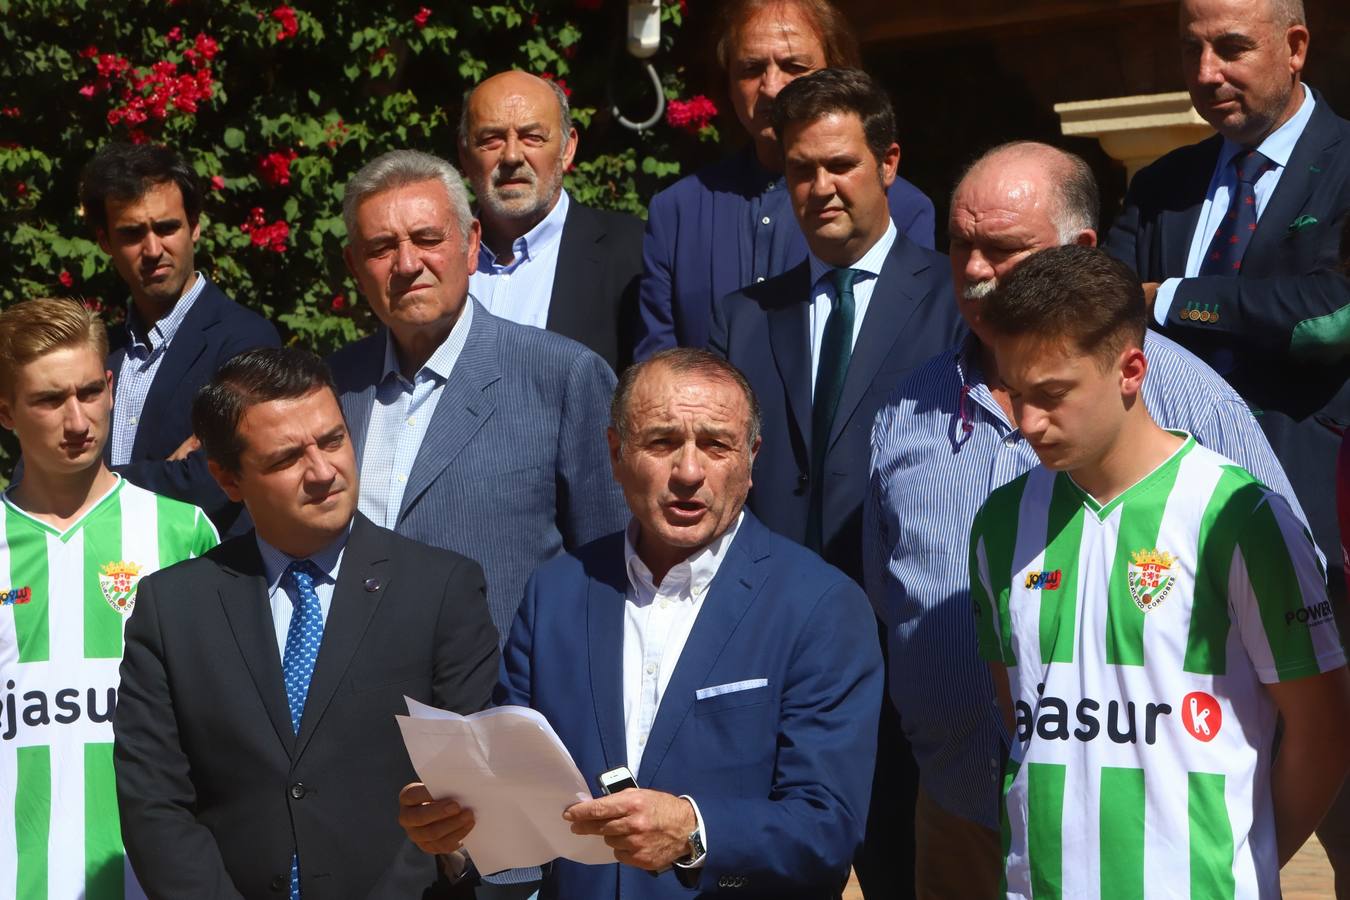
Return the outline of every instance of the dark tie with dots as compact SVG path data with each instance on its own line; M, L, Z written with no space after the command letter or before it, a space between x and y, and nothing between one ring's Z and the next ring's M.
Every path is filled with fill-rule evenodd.
M824 463L830 433L851 358L855 316L854 281L861 272L850 268L839 268L831 272L835 293L832 310L826 321L821 343L813 398L810 489L806 537L807 546L820 553L823 544L822 525L823 511Z
M321 574L317 566L308 560L297 560L288 568L287 575L294 589L292 596L293 609L284 647L283 662L283 674L293 730L298 733L324 629L321 604L315 588L315 582ZM293 854L290 878L290 900L301 900L298 854Z
M1258 151L1249 149L1236 154L1232 162L1236 169L1237 181L1227 212L1215 232L1199 270L1200 276L1227 276L1239 274L1245 252L1257 227L1255 182L1275 165Z

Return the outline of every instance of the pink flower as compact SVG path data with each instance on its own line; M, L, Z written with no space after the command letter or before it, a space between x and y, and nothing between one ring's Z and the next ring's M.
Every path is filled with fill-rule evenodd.
M210 178L210 183L213 190L218 191L224 190L225 186L225 179L219 175L215 175Z
M95 85L91 83L81 87L78 92L82 97L91 98L96 94L96 89Z
M298 157L293 148L269 153L260 158L258 165L260 176L265 183L272 187L279 187L288 185L290 181L290 163Z
M171 42L179 42L182 38L182 30L180 26L175 26L166 33L166 39Z
M58 277L59 282L67 289L71 288L75 282L72 275L68 270L63 270Z
M217 55L218 49L218 42L204 33L199 33L196 37L194 43L194 50L206 60L211 60Z
M696 133L709 124L717 113L716 105L704 95L697 95L686 101L670 100L667 105L666 120L670 126Z
M425 28L431 16L432 12L428 7L420 7L412 18L418 28Z
M342 294L336 294L331 301L330 308L334 311L339 312L346 308L347 302L345 296Z
M298 32L298 22L294 9L283 4L272 11L271 17L280 24L280 28L276 33L276 38L278 42L294 37Z

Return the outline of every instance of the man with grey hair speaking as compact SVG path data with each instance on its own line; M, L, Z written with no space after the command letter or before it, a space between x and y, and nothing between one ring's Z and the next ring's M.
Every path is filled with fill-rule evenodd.
M570 198L562 181L577 152L578 136L572 124L567 95L557 83L514 69L488 78L465 97L459 131L459 160L475 192L482 231L477 270L470 277L471 294L493 315L567 335L589 347L620 370L632 357L638 281L642 271L642 222L631 215L589 208Z
M995 711L990 675L978 654L967 567L970 523L991 492L1039 464L1035 452L1015 424L1012 401L1000 379L981 314L984 297L1023 260L1041 250L1065 244L1095 245L1099 193L1091 171L1080 158L1043 144L1020 142L995 148L971 165L953 193L949 225L951 264L957 305L970 330L969 337L916 369L881 408L873 427L871 477L863 518L865 587L886 629L890 655L890 696L897 707L921 773L915 826L917 897L993 896L998 890L1002 854L998 802L1007 737ZM1142 391L1148 409L1163 427L1184 429L1210 449L1234 459L1298 507L1287 480L1255 420L1237 393L1198 359L1165 338L1150 331L1143 342L1150 369Z
M599 356L568 338L494 317L468 295L468 279L478 262L479 223L472 218L461 176L450 163L422 152L403 150L386 153L363 167L348 184L343 206L349 241L344 253L347 266L382 327L374 334L335 353L330 362L362 475L360 510L377 524L433 546L454 550L479 562L485 571L489 609L500 636L505 637L529 575L540 562L622 527L627 517L622 495L610 477L604 433L615 375Z

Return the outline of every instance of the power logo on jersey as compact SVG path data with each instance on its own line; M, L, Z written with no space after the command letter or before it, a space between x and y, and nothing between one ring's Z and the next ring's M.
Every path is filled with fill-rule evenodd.
M31 602L32 595L31 588L26 586L6 590L0 593L0 606L23 605Z
M105 599L114 610L124 615L128 614L134 609L136 588L139 581L141 566L133 562L115 561L107 563L100 568L98 577L101 590Z
M1197 740L1207 743L1217 737L1222 724L1222 712L1218 701L1212 696L1203 692L1193 692L1184 696L1182 704L1182 721L1189 734Z
M1140 610L1146 612L1152 610L1166 598L1176 581L1175 569L1176 559L1171 553L1154 549L1134 551L1131 555L1131 561L1127 571L1127 581L1130 595Z

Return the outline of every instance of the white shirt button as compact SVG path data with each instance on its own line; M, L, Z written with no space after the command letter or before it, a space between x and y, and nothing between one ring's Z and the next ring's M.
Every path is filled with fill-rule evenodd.
M402 483L406 481L406 476L400 473L396 475L397 480Z
M1016 437L1010 435L1004 438L1003 443L1008 447L1013 447L1016 445L1017 441Z
M639 746L645 746L646 739L646 735L639 736L638 742Z
M762 282L765 280L765 276L758 276L757 275L756 280L757 283Z
M130 417L128 420L129 424L134 425L138 423L138 417Z
M654 663L649 663L646 667L646 672L649 674L654 674L656 670L656 667Z
M409 416L405 422L410 426L415 424L415 417Z
M771 218L768 216L764 216L761 220L761 224L767 225L771 223Z

